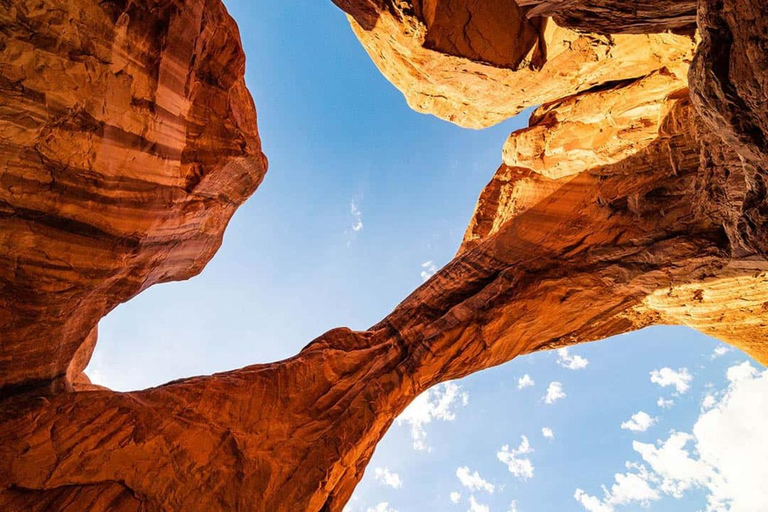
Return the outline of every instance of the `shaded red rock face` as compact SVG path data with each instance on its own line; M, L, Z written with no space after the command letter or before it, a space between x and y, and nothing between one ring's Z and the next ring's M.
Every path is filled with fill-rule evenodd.
M188 278L199 272L216 251L228 221L237 207L256 189L266 170L266 160L261 152L254 107L243 80L245 62L236 25L219 1L197 0L187 2L54 0L43 2L30 0L0 3L0 246L0 333L0 392L43 386L66 386L68 365L90 331L109 310L154 283ZM91 354L79 355L81 371Z
M0 241L4 250L0 256L0 383L0 510L173 510L342 511L378 443L398 414L420 393L434 385L535 352L598 339L657 323L688 325L732 344L768 363L768 262L766 258L767 57L768 9L762 0L701 0L697 8L702 41L688 75L693 39L671 34L606 36L563 29L550 22L536 25L535 38L520 8L504 2L337 0L351 16L353 28L380 68L421 109L465 125L485 125L515 113L527 102L542 100L527 128L512 133L504 145L501 167L481 195L457 257L366 332L334 328L289 360L178 381L147 390L120 394L90 386L82 371L96 342L96 322L111 308L154 283L192 276L210 259L235 208L258 186L267 166L260 149L252 102L243 82L244 60L235 25L218 0L115 2L56 0L44 3L0 3ZM611 3L580 1L575 12L616 19L616 31L661 32L687 18L664 2L650 2L630 15ZM437 101L414 100L434 90L443 95Z

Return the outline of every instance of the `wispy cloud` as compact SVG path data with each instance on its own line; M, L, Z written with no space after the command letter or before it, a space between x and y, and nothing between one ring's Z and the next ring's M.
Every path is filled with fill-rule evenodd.
M518 379L518 389L520 390L525 388L534 386L535 382L534 381L530 376L529 374L524 375Z
M525 436L521 436L521 442L517 449L511 449L509 445L502 446L501 450L497 452L497 458L506 465L509 471L515 476L522 479L532 478L534 473L534 467L531 461L528 457L522 457L522 455L526 455L532 452L528 438Z
M470 496L470 502L468 512L490 512L489 506L480 503L475 500L474 496Z
M656 403L658 407L668 409L674 406L675 402L671 399L664 399L663 397L659 397Z
M549 384L544 400L546 404L554 404L556 401L566 397L567 396L563 389L562 382L554 381Z
M690 387L690 383L693 378L690 374L687 368L681 368L676 371L668 367L666 367L650 372L650 379L652 383L655 383L662 387L674 386L678 394L686 393Z
M437 271L437 266L430 260L425 262L421 264L422 269L420 273L421 278L425 282L431 278Z
M635 432L644 432L653 425L655 424L656 420L644 411L639 411L631 416L630 420L621 423L621 429L628 430Z
M460 501L461 497L461 493L456 491L452 491L454 492L451 492L449 498L451 502L452 503L456 504Z
M732 348L726 345L722 344L714 348L713 352L710 357L711 359L715 359L724 355L732 351Z
M354 199L350 205L350 211L352 218L352 223L351 227L352 231L357 232L362 231L364 226L362 219L362 213Z
M495 486L481 477L477 471L471 472L469 468L465 466L457 468L456 475L462 485L471 491L484 491L490 493L494 493Z
M557 363L561 366L573 370L578 370L586 368L590 362L585 358L578 355L569 355L569 348L562 348L557 351L558 355Z
M366 512L399 512L395 509L390 507L388 502L381 502L373 507L368 507Z
M400 477L397 473L390 472L389 468L380 468L376 467L374 471L376 480L382 484L389 486L395 489L398 489L402 487L402 481Z
M458 406L468 404L469 394L460 390L460 386L452 382L447 382L436 386L418 396L396 420L399 425L405 423L410 426L414 450L430 450L426 440L426 426L434 420L455 421L455 411Z

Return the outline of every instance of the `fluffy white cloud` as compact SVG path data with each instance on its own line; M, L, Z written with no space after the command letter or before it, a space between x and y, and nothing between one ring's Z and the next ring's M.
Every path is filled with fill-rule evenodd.
M701 406L703 410L707 410L713 408L717 401L716 397L711 394L707 394L703 400Z
M621 429L630 430L634 432L644 432L654 424L656 420L645 412L644 411L640 411L632 415L629 421L621 423Z
M518 390L523 389L525 388L534 386L534 381L530 376L529 374L524 375L518 379Z
M714 350L711 356L711 360L722 356L731 351L732 349L726 345L718 345Z
M589 495L581 489L575 489L574 497L584 508L586 510L590 512L613 512L613 507L605 503L598 497Z
M451 502L455 504L456 504L460 501L461 497L461 493L456 491L452 491L454 492L451 492L449 497Z
M690 383L693 377L690 374L687 368L681 368L676 371L668 367L665 367L658 370L654 370L650 373L651 377L651 382L655 383L662 387L674 386L678 394L687 392L690 387Z
M452 382L447 382L436 386L418 396L396 420L398 425L406 424L410 426L414 450L430 450L426 440L426 426L434 420L455 421L455 409L460 405L467 405L469 396L467 392L462 392L460 386Z
M732 383L737 383L743 380L747 380L753 378L759 372L747 361L740 364L727 368L727 379Z
M437 269L436 265L431 260L425 262L421 264L422 269L420 273L422 279L425 283L428 280L436 273Z
M660 499L660 494L650 485L651 476L644 466L628 464L627 467L634 472L620 473L614 475L615 482L610 489L603 487L604 496L602 499L588 494L580 488L575 491L574 498L581 503L584 508L590 512L612 512L616 507L636 503L646 507L651 502Z
M552 404L558 400L567 397L566 393L563 391L563 387L562 383L557 381L552 381L547 388L547 392L544 398L545 403Z
M577 490L575 497L590 512L611 512L615 505L633 503L643 504L658 499L662 494L680 498L689 489L702 488L707 494L707 511L712 512L727 510L734 512L748 512L768 509L768 497L761 488L768 479L768 438L764 435L768 428L768 371L759 372L748 362L728 368L727 375L730 382L725 392L713 394L714 401L709 409L703 410L693 428L693 433L672 432L668 438L655 444L633 442L633 448L647 465L627 464L633 471L624 475L625 479L631 477L635 480L633 493L626 494L623 500L616 499L615 489L607 490L603 499L588 495L583 491Z
M569 355L569 348L562 348L557 351L558 355L557 362L559 365L572 370L578 370L586 368L589 362L586 358L578 355Z
M363 230L362 213L353 199L350 206L350 212L353 218L351 229L356 232Z
M648 462L652 469L660 478L660 490L677 498L682 497L683 492L695 485L699 486L704 484L710 477L710 468L691 457L685 446L694 438L689 434L682 432L673 432L666 441L661 442L659 446L637 442L633 442L633 449L640 454L644 461Z
M389 506L388 502L380 502L380 503L373 507L368 507L366 512L399 512L395 509L390 507Z
M541 431L544 437L549 439L553 439L554 438L554 434L552 429L548 427L543 427Z
M381 483L389 486L393 488L398 489L402 486L402 481L400 477L397 473L390 472L388 468L380 468L376 467L374 471L376 480Z
M489 506L478 503L475 499L474 496L470 496L470 504L468 512L490 512Z
M664 399L663 397L659 397L656 403L658 407L665 408L667 409L673 407L675 403L674 400L670 399Z
M456 475L463 486L473 491L478 491L482 490L490 493L494 493L495 486L482 478L478 472L471 473L469 468L465 466L457 468Z
M508 445L504 445L497 453L497 457L502 463L506 464L510 472L517 477L523 479L532 478L534 473L534 468L530 459L526 457L520 457L532 452L528 438L525 436L521 436L521 444L515 449L511 449Z

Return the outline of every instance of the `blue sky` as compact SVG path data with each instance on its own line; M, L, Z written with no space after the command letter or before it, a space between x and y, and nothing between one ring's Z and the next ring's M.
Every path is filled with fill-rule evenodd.
M100 340L88 372L94 380L118 390L140 389L182 377L209 373L290 357L319 334L339 325L361 330L377 322L423 281L422 274L447 263L457 249L478 196L500 163L501 147L508 133L527 124L527 114L482 131L469 131L409 110L401 94L382 77L353 35L343 14L328 1L288 0L279 3L227 0L226 4L239 23L248 60L247 82L257 104L260 132L271 167L261 188L236 214L225 235L223 247L201 275L189 281L153 287L109 315L100 323ZM348 509L355 511L510 511L513 499L518 512L578 510L705 510L708 496L749 485L749 476L703 462L693 447L711 447L713 434L690 437L686 459L669 444L661 456L654 450L692 430L697 421L737 430L744 446L715 446L713 454L767 451L766 445L746 447L754 431L768 427L767 408L738 415L738 399L748 392L753 400L768 400L768 375L737 366L749 358L734 350L715 356L719 342L680 327L659 327L575 348L566 357L555 352L534 355L431 390L395 424L381 443ZM552 382L559 382L566 396L548 404L544 398ZM616 473L642 475L623 479L625 485L612 493ZM535 384L519 390L519 379L528 374ZM654 378L667 387L651 382L651 371L670 368ZM675 401L674 406L659 407L658 398ZM543 427L552 429L553 438L543 437ZM730 413L708 422L718 410ZM522 436L526 436L530 450L521 449ZM513 474L498 453L518 472ZM643 412L630 426L631 415ZM451 492L462 495L453 504Z

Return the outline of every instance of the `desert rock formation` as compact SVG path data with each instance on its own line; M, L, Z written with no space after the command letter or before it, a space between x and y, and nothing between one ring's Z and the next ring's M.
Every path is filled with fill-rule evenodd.
M157 282L185 279L199 273L218 248L227 222L237 207L256 189L266 170L266 160L261 152L254 106L243 79L245 61L237 27L218 0L201 0L188 2L48 0L23 0L0 3L0 220L0 333L0 393L43 386L70 387L74 372L69 366L100 318L117 305ZM79 371L86 366L90 353L78 353Z
M372 59L414 107L466 126L486 126L537 104L528 128L512 133L504 145L499 170L482 193L457 257L367 332L334 329L316 339L293 358L125 394L91 387L80 374L96 341L96 323L112 307L155 282L188 277L208 261L234 208L255 189L264 172L253 108L242 80L243 58L235 27L218 0L111 2L59 0L59 10L33 2L2 6L0 108L4 125L1 231L5 258L2 269L4 397L0 404L0 508L14 510L187 510L340 511L359 481L378 441L405 406L429 387L529 353L603 338L658 323L685 324L723 339L768 364L768 278L765 175L768 159L768 6L761 0L701 0L697 6L699 35L690 33L690 11L674 2L647 2L631 16L613 9L614 2L575 1L567 22L536 17L549 1L518 8L509 2L338 0ZM617 34L579 32L579 20L615 11Z

